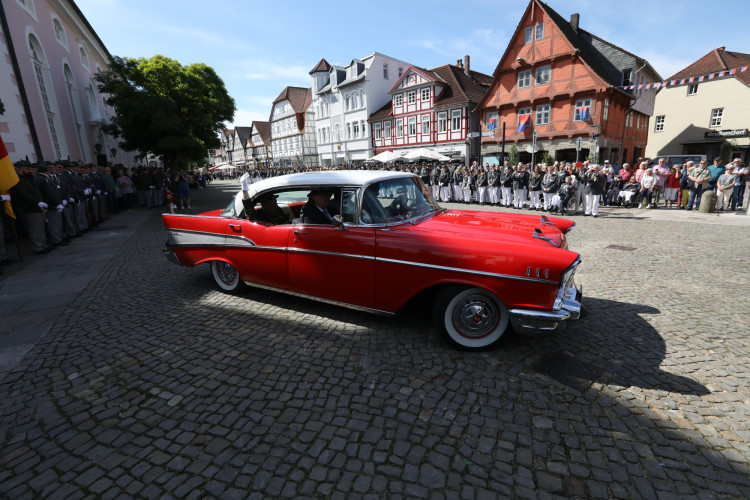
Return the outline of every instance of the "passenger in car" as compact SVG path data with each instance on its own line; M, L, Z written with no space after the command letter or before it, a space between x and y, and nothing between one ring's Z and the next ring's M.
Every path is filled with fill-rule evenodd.
M281 209L277 203L278 196L270 193L265 193L251 202L243 198L243 204L248 219L255 222L261 222L273 225L286 224L290 223L288 215ZM255 203L260 203L260 209L254 209Z
M300 213L303 224L314 224L333 225L333 216L329 213L328 208L329 204L334 193L334 190L325 188L327 189L312 189L308 195L308 202L302 208Z

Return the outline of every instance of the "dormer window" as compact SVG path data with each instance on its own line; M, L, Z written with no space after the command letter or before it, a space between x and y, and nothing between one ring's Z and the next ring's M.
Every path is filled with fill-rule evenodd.
M632 78L632 69L629 68L627 69L622 70L622 85L624 86L628 86L633 85Z

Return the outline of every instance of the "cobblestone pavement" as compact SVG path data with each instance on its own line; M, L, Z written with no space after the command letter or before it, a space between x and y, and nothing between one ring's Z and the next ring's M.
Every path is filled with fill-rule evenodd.
M418 308L389 319L261 290L231 297L215 290L205 267L183 268L168 263L160 251L166 235L155 212L81 293L0 385L0 496L7 498L184 498L404 497L409 498L699 498L750 497L750 359L747 255L750 231L735 225L684 220L660 220L636 211L621 216L613 209L596 219L579 217L568 243L583 255L576 281L583 285L587 315L555 335L541 338L509 337L499 349L481 353L458 352L444 344ZM218 183L195 197L199 210L223 206L229 185Z

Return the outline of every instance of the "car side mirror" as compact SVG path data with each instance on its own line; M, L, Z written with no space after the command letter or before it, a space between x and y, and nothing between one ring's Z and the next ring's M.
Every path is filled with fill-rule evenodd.
M332 222L334 226L335 227L344 230L345 228L343 220L341 216L339 215L334 215L332 218Z

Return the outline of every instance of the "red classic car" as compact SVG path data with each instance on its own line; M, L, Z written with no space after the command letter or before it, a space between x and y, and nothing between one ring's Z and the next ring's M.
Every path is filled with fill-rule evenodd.
M236 292L248 284L376 312L393 314L417 296L433 300L435 323L449 342L463 349L482 349L496 344L511 324L517 330L536 332L554 330L563 321L580 317L581 295L572 278L581 259L577 253L567 250L566 234L574 225L573 221L545 216L442 209L416 174L385 171L332 171L286 175L258 181L236 195L225 209L196 215L162 215L168 236L165 251L170 260L187 267L207 262L217 286L225 292ZM264 209L274 217L263 216Z

